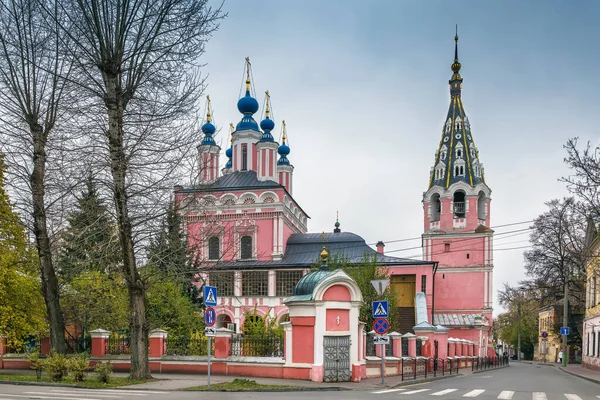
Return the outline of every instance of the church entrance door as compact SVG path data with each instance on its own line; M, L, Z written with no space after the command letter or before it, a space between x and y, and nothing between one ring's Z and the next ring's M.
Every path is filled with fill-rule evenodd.
M349 381L351 376L350 361L350 336L324 336L324 382L340 382Z

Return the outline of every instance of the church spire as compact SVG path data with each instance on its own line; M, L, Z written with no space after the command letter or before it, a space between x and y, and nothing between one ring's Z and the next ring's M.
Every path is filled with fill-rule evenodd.
M455 42L454 61L451 66L453 74L449 81L451 98L446 121L442 131L442 136L431 173L429 187L440 186L446 189L456 182L462 181L473 187L480 183L484 183L483 166L479 160L479 155L474 143L469 120L466 115L461 96L461 92L463 79L460 74L461 66L458 57L458 36L457 31L454 38Z

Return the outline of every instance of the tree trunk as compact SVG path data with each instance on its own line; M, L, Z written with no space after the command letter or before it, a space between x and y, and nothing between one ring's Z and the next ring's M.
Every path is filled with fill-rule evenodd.
M33 223L40 268L44 300L46 305L50 327L51 346L57 353L64 354L66 350L64 318L59 300L59 286L57 277L55 273L48 234L45 204L45 199L46 134L38 123L31 123L30 128L33 139L33 169L30 179L32 193L33 213Z
M124 104L118 76L105 74L105 79L107 94L105 99L108 115L108 129L107 133L111 163L111 171L113 179L113 193L116 210L118 228L123 257L123 274L127 282L129 296L130 314L131 379L150 379L148 337L149 330L146 309L145 288L137 269L134 250L132 226L128 211L126 187L126 173L127 167L123 142L124 127L123 126Z

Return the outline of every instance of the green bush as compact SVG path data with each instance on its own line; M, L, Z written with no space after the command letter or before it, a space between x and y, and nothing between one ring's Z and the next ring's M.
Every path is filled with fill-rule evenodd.
M68 375L70 364L69 360L65 356L60 354L53 353L48 357L47 357L43 364L43 367L53 381L62 381L63 377Z
M74 380L78 382L83 382L85 377L85 373L89 370L89 363L86 355L82 354L69 359L69 371L74 374Z
M41 358L40 359L40 355L37 351L32 353L28 353L26 356L26 360L30 363L30 369L35 370L36 372L38 381L41 377L41 372L44 368L44 364L45 360Z
M106 362L104 362L100 363L95 366L95 371L97 375L99 381L103 383L108 383L110 379L110 377L113 371L113 369L112 365L110 361Z

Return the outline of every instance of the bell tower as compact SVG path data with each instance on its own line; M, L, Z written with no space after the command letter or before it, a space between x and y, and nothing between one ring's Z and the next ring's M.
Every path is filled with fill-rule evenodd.
M486 182L483 165L479 157L479 152L475 144L469 119L466 114L461 95L463 79L460 74L461 66L458 57L458 35L455 35L455 56L451 68L453 74L449 80L450 90L450 104L446 119L442 128L441 137L430 174L428 189L423 195L424 226L423 241L423 258L427 261L438 261L439 265L435 278L435 315L442 314L477 315L492 319L492 271L493 267L492 248L493 232L490 228L490 213L491 191Z

